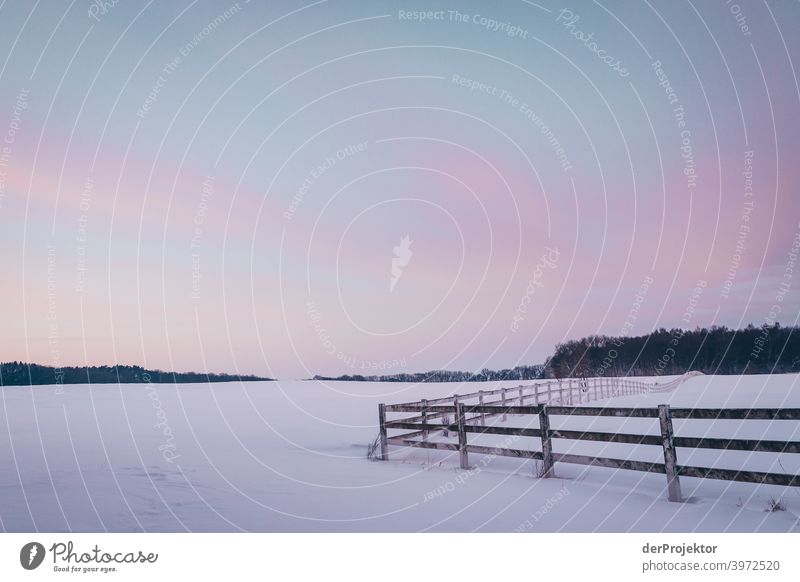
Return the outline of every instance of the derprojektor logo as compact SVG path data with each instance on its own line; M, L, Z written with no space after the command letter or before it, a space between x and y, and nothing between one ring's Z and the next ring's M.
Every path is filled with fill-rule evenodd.
M23 546L20 552L20 562L23 568L27 570L33 570L40 566L44 559L46 552L44 546L37 542L29 542Z

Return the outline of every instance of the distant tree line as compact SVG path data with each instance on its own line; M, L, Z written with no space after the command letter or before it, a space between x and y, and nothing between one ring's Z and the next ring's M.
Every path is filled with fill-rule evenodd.
M553 355L542 365L521 366L497 371L484 369L479 372L468 372L439 370L420 373L402 373L376 376L346 375L335 377L314 376L318 380L388 382L475 382L501 380L529 380L545 378L577 377L678 375L693 370L709 374L800 373L800 327L783 327L776 323L759 327L749 325L739 331L720 326L690 330L661 328L649 334L635 337L594 335L558 344Z
M14 361L0 364L0 386L67 384L136 383L194 383L244 381L262 381L271 379L251 375L211 374L191 372L168 372L160 370L148 370L138 366L53 367Z
M435 382L475 382L513 380L529 380L542 378L545 370L544 365L530 365L526 366L519 366L512 369L505 369L497 371L486 369L476 372L438 370L418 373L401 373L386 375L369 376L357 375L346 375L335 377L315 376L314 380L347 381L385 382L410 382L414 383Z
M548 360L546 374L551 377L644 376L682 374L693 369L709 374L800 373L800 327L782 327L777 323L760 327L749 326L740 330L733 330L723 326L691 330L673 329L659 329L649 334L635 337L614 337L595 335L558 344L552 357Z
M800 373L800 327L785 327L776 324L757 327L750 325L738 331L722 326L690 330L661 328L649 334L635 337L594 335L558 344L554 353L545 364L520 366L510 369L497 370L483 369L476 372L437 370L418 373L401 373L381 375L344 375L335 377L315 376L314 380L380 382L474 382L530 380L546 378L576 377L677 375L692 370L716 374ZM167 372L159 370L147 370L139 366L54 367L18 362L0 363L0 386L56 384L145 383L193 383L243 381L264 381L272 379L251 375L211 374L191 372Z

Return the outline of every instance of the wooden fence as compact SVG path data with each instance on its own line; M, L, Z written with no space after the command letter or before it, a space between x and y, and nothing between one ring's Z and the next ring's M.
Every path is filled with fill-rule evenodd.
M388 445L424 448L458 452L461 469L469 469L468 453L483 454L541 460L543 477L553 477L556 462L596 466L666 474L669 501L681 501L680 476L792 486L800 486L800 475L794 475L679 465L675 448L693 448L784 453L800 453L800 441L786 441L685 437L674 435L672 419L800 420L800 409L736 409L672 408L664 403L655 407L628 408L573 406L581 403L608 397L670 390L697 373L690 373L671 382L659 385L621 378L569 379L473 393L438 399L379 406L380 460L388 460ZM552 451L552 439L563 439L658 446L663 450L663 463L559 453ZM625 418L658 418L660 435L648 435L550 429L550 416L595 416ZM470 444L467 437L470 433L539 438L541 445L540 450L519 449ZM486 418L497 417L506 420L507 415L538 416L539 428L486 426ZM428 440L432 434L448 435L457 435L457 442ZM387 413L417 413L410 417L387 421ZM413 431L389 437L388 430Z

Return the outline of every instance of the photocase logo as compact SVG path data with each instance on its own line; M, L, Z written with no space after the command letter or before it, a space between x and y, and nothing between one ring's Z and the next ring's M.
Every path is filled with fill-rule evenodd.
M403 269L408 265L413 254L410 247L413 242L407 233L400 241L399 245L393 248L394 257L392 258L391 267L390 291L392 293L403 272Z
M45 557L45 549L43 545L37 542L29 542L23 546L20 552L20 562L23 568L27 570L33 570L40 566Z

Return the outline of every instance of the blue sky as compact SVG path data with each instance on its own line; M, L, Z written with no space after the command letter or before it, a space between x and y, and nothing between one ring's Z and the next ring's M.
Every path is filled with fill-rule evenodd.
M793 324L799 311L791 253L800 228L796 122L800 100L796 72L800 7L788 2L385 2L121 2L3 3L0 9L0 132L6 149L0 165L0 241L4 249L1 357L66 365L117 362L180 369L235 370L289 377L374 370L475 369L542 362L558 341L590 334L621 332L643 281L652 278L631 333L680 325L695 286L705 283L690 325L765 323L779 303L781 323ZM393 250L407 234L412 255L391 289ZM558 262L536 272L546 248L559 249Z

